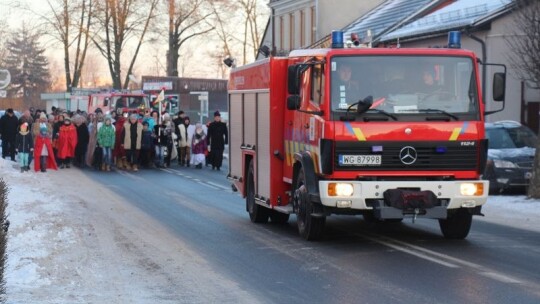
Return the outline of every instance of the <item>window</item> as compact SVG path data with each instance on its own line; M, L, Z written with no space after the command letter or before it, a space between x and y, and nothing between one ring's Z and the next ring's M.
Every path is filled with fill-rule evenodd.
M343 111L352 105L371 96L373 100L372 109L383 110L389 113L413 116L417 119L424 119L425 115L444 112L465 115L472 118L476 117L479 111L478 94L475 80L476 76L471 58L466 57L436 56L337 56L331 60L332 108L336 111Z
M310 44L311 44L315 43L316 37L315 38L316 30L316 23L315 25L316 12L315 7L311 7L311 14L310 27L311 39Z
M321 63L312 67L311 72L311 100L314 104L319 105L323 102L324 90L324 67Z
M279 44L280 50L284 50L284 17L282 16L280 16L280 27Z
M305 14L304 10L301 10L300 13L300 47L304 47L305 45Z
M295 36L295 21L294 14L292 13L288 16L290 17L290 21L289 26L290 24L289 43L289 49L292 50L295 48Z

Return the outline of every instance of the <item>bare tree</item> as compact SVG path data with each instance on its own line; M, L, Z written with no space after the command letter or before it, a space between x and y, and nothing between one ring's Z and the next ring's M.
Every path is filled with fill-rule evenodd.
M184 43L193 38L207 33L213 30L214 27L205 22L213 13L209 6L208 0L168 0L169 4L168 10L169 16L169 21L167 63L167 76L178 76L178 62L180 54L180 49Z
M252 52L254 58L256 58L262 34L260 28L260 21L262 16L259 12L259 8L260 2L256 0L236 0L239 6L243 9L244 25L243 59L245 65L247 62L247 57L249 52Z
M41 17L52 30L50 34L62 44L64 55L64 66L66 82L66 90L71 92L71 89L79 86L81 75L90 41L90 28L94 11L93 0L80 0L76 2L65 0L46 0L51 12L45 13L34 11L34 13Z
M132 72L140 50L151 23L156 16L156 8L158 4L158 0L152 0L148 1L140 0L94 0L98 2L96 18L98 19L98 26L95 30L96 35L92 38L94 43L100 52L107 60L109 70L113 84L113 88L118 89L126 89L129 85L129 76ZM129 62L128 69L124 74L122 71L122 62L125 58L125 50L131 40L135 40L132 56Z
M236 27L236 22L231 22L235 18L234 13L238 8L237 4L232 1L222 1L216 0L212 2L212 10L214 14L215 18L215 27L216 33L221 42L223 50L222 58L229 57L233 57L233 47L234 41L238 39L234 36L234 32L231 28L231 23Z
M514 18L515 32L506 39L511 47L512 53L508 55L512 65L518 72L518 74L522 80L534 84L536 88L540 88L540 2L537 0L516 0L516 8L514 12ZM530 186L528 191L528 195L533 198L540 198L540 142L536 149L535 159L533 171L533 177L530 182Z
M213 8L215 15L216 32L221 41L223 50L223 57L234 57L234 54L240 53L242 58L241 63L246 64L256 58L260 41L262 34L261 22L266 22L269 12L265 12L261 0L225 0L223 1L214 1ZM242 29L237 28L240 23L242 25Z

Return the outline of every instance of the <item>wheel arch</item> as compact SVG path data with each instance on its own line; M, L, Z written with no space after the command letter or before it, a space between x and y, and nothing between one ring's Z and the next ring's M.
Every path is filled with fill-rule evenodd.
M314 162L310 154L305 151L295 153L294 157L295 161L293 168L293 185L296 185L299 171L303 168L304 170L305 186L309 194L314 194L318 196L319 192L318 178L315 169Z

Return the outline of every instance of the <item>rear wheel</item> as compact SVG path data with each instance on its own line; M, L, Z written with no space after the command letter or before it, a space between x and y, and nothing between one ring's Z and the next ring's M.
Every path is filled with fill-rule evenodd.
M322 213L322 207L311 202L305 183L305 177L303 169L300 169L295 186L294 198L298 207L297 214L297 224L299 233L304 239L312 241L321 239L324 228L326 218L325 216L317 217L313 216L313 213Z
M265 223L268 221L269 213L270 209L264 207L260 205L255 202L255 192L254 171L253 164L254 163L250 162L247 178L246 204L246 208L249 214L251 221L255 223Z
M466 238L469 233L471 227L472 221L472 214L466 209L460 207L454 214L449 215L447 219L440 219L439 222L440 228L445 238L450 239L462 239Z

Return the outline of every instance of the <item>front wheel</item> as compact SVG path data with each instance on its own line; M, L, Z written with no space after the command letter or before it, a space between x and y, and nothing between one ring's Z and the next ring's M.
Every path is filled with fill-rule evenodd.
M246 204L246 208L249 214L251 221L255 223L265 223L268 221L269 213L270 209L261 206L255 202L255 190L254 173L253 162L250 162L247 178Z
M460 208L454 213L449 215L447 219L440 219L439 222L440 228L445 238L450 239L463 239L467 237L469 233L472 223L472 214L466 209Z
M322 213L322 207L313 203L309 198L309 195L305 186L305 177L303 169L300 169L295 187L294 198L298 207L297 214L297 223L299 234L305 239L310 241L319 240L322 236L324 229L326 218L325 216L319 217L312 216L315 213Z

